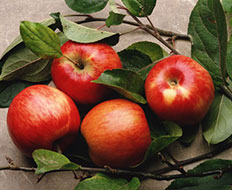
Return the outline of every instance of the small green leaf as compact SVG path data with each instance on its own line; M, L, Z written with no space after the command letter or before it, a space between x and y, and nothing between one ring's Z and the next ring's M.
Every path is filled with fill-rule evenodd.
M60 19L63 27L63 31L67 38L73 41L83 43L88 43L100 41L106 39L108 39L108 43L110 40L110 44L113 45L117 44L119 39L119 34L114 33L100 30L95 29L91 28L78 24L77 24L66 19L62 16L60 14Z
M117 13L115 13L112 11L111 10L109 14L110 14L106 21L106 26L109 27L113 25L120 25L122 23L125 16L125 15Z
M75 170L79 168L80 166L74 163L70 162L70 160L66 157L63 155L56 152L50 151L51 150L38 149L33 152L32 156L37 165L37 169L35 173L38 175L39 174L45 173L50 171L59 170Z
M65 0L66 4L73 10L80 13L94 13L99 11L103 9L107 5L108 1L109 0Z
M101 74L99 78L97 80L91 81L98 84L102 84L107 86L118 92L120 94L129 99L134 101L138 103L144 104L147 102L146 101L142 95L143 95L144 89L144 82L142 78L139 75L132 71L123 69L116 69L112 70L108 70Z
M106 174L97 173L96 175L90 178L86 179L82 181L76 186L75 190L116 190L138 190L140 186L140 182L138 178L135 177L131 179L132 180L128 182L126 179L120 178L115 178L105 175Z
M23 21L20 25L20 33L25 44L29 49L37 55L42 58L58 58L62 56L62 53L60 49L60 42L59 38L55 32L53 30L46 26L40 23L35 23L27 21Z
M176 141L178 139L182 136L182 129L176 124L172 122L171 122L166 121L162 123L163 127L165 128L168 133L167 135L163 135L158 137L154 137L145 155L144 160L138 165L140 165L165 148L169 145Z
M122 0L123 4L127 7L131 14L135 15L133 16L143 17L148 16L152 13L154 8L156 4L156 0Z
M226 67L227 41L227 28L225 16L220 0L199 0L193 10L191 14L188 29L188 34L192 36L192 43L193 41L192 50L192 57L207 69L210 73L214 81L214 85L220 85L226 77Z
M133 49L126 49L118 53L119 56L122 62L124 68L130 70L137 72L141 69L153 63L150 57L142 52L138 50Z
M151 58L152 62L156 61L164 57L162 48L157 44L152 42L146 41L139 41L141 42L137 42L131 45L126 49L129 49L138 50L147 55Z
M232 116L231 118L232 112L232 101L224 95L217 93L216 93L213 104L212 104L210 109L205 117L202 122L203 130L203 134L206 140L209 144L217 144L225 140L232 135L232 127L231 125L232 121Z
M204 177L191 177L187 178L177 179L171 183L171 185L166 189L169 190L209 190L230 190L231 186L232 172L228 172L223 174L220 178L216 178L212 175ZM213 160L209 160L199 165L192 170L187 171L190 174L197 174L210 171L226 169L231 168L232 164L232 160L227 160L215 159Z
M23 81L16 81L12 82L4 81L0 81L0 108L4 108L9 107L14 97L25 88L32 85L34 84L29 82Z

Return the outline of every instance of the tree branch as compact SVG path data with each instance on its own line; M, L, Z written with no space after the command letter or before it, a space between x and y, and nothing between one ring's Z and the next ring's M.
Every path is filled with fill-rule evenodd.
M181 178L194 177L203 177L211 175L218 175L222 176L224 173L232 171L232 168L230 167L219 170L216 170L199 173L194 174L188 173L183 174L165 175L159 175L151 173L139 172L127 170L115 169L112 170L107 168L95 168L85 167L81 167L78 169L74 171L86 171L92 173L101 173L119 175L124 175L133 177L146 178L155 179L153 180L161 181L165 180L168 181ZM7 167L0 167L0 170L11 170L18 171L31 172L35 172L36 170L36 168L19 167L15 167L9 166ZM46 173L49 173L58 172L71 171L69 170L55 170L51 171ZM45 172L42 176L44 176Z
M161 36L170 37L175 37L175 40L178 40L191 41L191 37L185 34L176 33L171 31L164 30L162 29L156 28L158 32ZM75 23L82 24L92 22L105 22L106 20L105 18L101 18L90 16L92 15L75 14L73 15L65 15L65 17L87 17L86 19L79 21L78 21ZM132 21L124 20L123 19L123 23L129 25L139 27L141 26L137 23ZM149 25L145 25L148 29L152 30L152 27Z

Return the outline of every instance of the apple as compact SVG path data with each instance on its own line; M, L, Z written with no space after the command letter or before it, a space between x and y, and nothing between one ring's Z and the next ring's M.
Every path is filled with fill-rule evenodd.
M146 117L144 112L142 108L137 104L128 100L122 99L114 99L105 101L97 105L90 110L84 118L81 127L81 132L87 143L89 148L89 154L91 159L96 165L101 167L106 166L117 168L124 168L135 165L139 163L143 160L145 153L151 142L150 132Z
M188 57L181 55L174 55L169 57L165 58L157 63L150 71L146 79L145 84L145 92L148 104L153 111L160 119L173 121L181 125L193 125L199 123L203 119L207 112L214 98L215 93L214 86L212 79L208 71L198 63L192 59Z
M92 43L84 44L71 41L67 41L61 48L62 54L63 52L63 57L54 60L51 69L51 73L53 81L57 88L61 90L67 94L75 101L79 104L95 104L105 99L113 91L107 87L103 85L91 82L92 80L96 80L105 70L110 70L118 68L122 68L122 64L119 57L115 51L112 47L106 44L100 43Z
M65 94L61 91L53 87L45 85L34 85L24 89L20 93L15 96L12 102L9 107L7 114L7 124L9 133L13 141L20 151L21 151L26 155L30 157L33 151L40 148L54 150L57 145L63 150L68 146L75 141L78 134L79 129L80 125L80 117L78 109L72 99Z

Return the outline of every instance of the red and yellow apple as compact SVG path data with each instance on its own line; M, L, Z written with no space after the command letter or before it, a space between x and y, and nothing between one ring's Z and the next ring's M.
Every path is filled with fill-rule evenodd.
M15 97L10 105L7 115L7 120L8 130L11 137L16 146L25 154L30 157L33 151L40 148L53 150L55 147L53 146L59 145L62 150L75 141L78 134L79 129L80 125L80 117L79 112L75 104L72 99L62 92L56 88L45 85L34 85L24 89L18 94Z
M145 114L143 110L139 105L128 100L122 99L116 99L112 100L108 100L97 105L88 112L86 116L85 116L81 125L81 132L85 139L89 147L89 153L92 160L97 166L108 166L116 168L124 168L135 165L139 163L143 160L145 153L151 142L150 132L149 128Z
M173 121L181 125L192 125L196 124L202 120L206 114L214 98L215 93L214 90L214 85L211 77L208 71L198 63L192 59L188 57L181 55L174 55L164 59L159 62L152 68L147 77L145 83L145 92L148 104L154 112L156 114L163 120L168 120Z
M94 104L100 101L105 99L112 91L107 87L103 85L90 82L96 79L106 70L110 70L118 68L122 68L122 64L119 57L115 51L112 47L106 44L98 43L90 43L86 44L68 41L60 48L64 56L60 58L54 60L52 64L51 73L53 81L57 88L61 90L70 96L75 101L80 104Z

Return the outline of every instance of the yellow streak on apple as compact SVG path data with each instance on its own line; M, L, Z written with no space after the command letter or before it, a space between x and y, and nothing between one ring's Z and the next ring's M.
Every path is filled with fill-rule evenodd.
M163 95L165 103L167 104L171 104L174 100L176 96L177 95L176 90L171 88L172 89L166 89L163 91Z
M189 96L189 92L190 91L186 90L186 88L179 86L178 87L178 88L181 92L184 98L188 98Z

